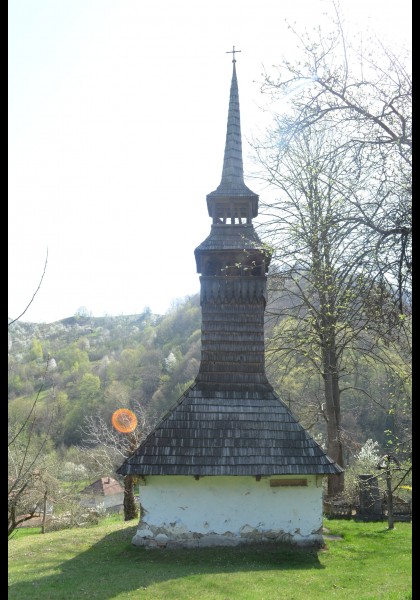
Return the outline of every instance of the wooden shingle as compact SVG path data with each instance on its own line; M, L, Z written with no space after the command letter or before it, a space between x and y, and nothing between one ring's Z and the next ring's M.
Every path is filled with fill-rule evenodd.
M278 397L267 382L265 393L260 392L252 393L228 392L206 395L197 384L187 389L176 406L165 416L154 430L119 470L120 474L155 475L189 475L200 476L223 475L279 475L334 474L338 472L337 467L301 425L286 406Z

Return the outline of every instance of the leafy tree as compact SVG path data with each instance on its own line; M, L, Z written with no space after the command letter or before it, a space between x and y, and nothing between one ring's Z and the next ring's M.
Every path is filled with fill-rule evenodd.
M151 350L142 356L139 372L142 383L143 398L147 404L149 402L153 394L158 389L164 363L163 355L160 350Z
M118 364L116 371L116 378L127 386L132 390L140 388L142 383L139 371L140 371L141 360L146 351L142 346L135 348L126 348L120 353Z
M85 373L89 371L90 363L88 352L79 348L77 341L58 350L55 357L58 367L62 377L64 379L70 384L69 387L73 384L81 379Z
M30 352L29 356L30 360L42 360L43 358L43 352L42 345L39 339L34 338L31 345Z
M85 373L82 378L78 386L79 395L80 401L85 405L89 406L96 403L99 397L100 387L101 387L100 380L98 376L91 373Z

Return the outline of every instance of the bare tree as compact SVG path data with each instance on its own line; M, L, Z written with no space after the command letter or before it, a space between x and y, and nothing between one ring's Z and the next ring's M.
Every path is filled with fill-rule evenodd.
M29 411L21 424L14 425L9 422L8 433L8 538L12 535L18 526L32 518L34 514L44 510L44 524L46 503L50 490L54 487L52 483L54 479L48 472L47 460L48 456L49 433L55 416L54 410L51 410L45 433L40 436L36 434L37 412L41 395L47 380L47 375L51 358L47 356L45 368L39 388ZM22 318L33 302L42 284L45 275L48 262L48 248L42 274L38 285L30 301L20 315L8 323L8 328Z
M20 314L19 316L12 320L8 323L8 327L9 327L23 317L33 302L36 296L40 289L45 275L48 262L48 250L47 248L43 271L38 285L31 299L25 308Z
M41 511L42 502L46 494L48 475L48 467L47 460L48 452L49 432L54 419L54 411L51 412L49 423L46 432L41 436L37 435L34 430L37 418L36 411L45 380L48 368L49 356L41 385L36 395L31 408L21 424L14 426L9 425L8 437L8 536L12 535L15 529L24 522L32 518L34 514Z
M85 417L84 424L81 428L83 433L83 446L91 455L97 463L99 468L105 472L114 471L120 463L122 458L126 458L132 455L142 440L149 434L156 419L155 417L146 412L142 405L136 403L132 409L137 418L137 427L131 433L120 433L113 428L111 422L98 415ZM125 521L133 519L139 516L134 494L135 476L127 474L124 478L124 517Z
M319 398L317 404L318 413L325 420L328 453L339 465L344 467L341 404L341 392L351 393L351 387L345 379L353 367L353 354L366 355L371 360L387 362L389 357L378 341L377 323L382 323L371 310L372 296L376 298L379 277L372 259L372 249L364 243L359 224L345 218L349 210L348 196L343 195L343 181L349 195L356 196L368 175L358 170L351 159L336 142L334 133L319 125L313 125L311 129L305 129L291 139L283 150L275 149L273 154L268 153L264 163L272 183L280 192L278 200L260 203L263 220L261 235L273 248L273 266L269 281L271 301L266 311L280 322L268 339L267 357L272 363L292 361L304 364L310 370L321 375L323 383L323 399ZM329 478L328 492L332 497L343 491L344 475Z
M346 37L338 3L333 2L334 12L331 32L318 29L311 34L294 31L301 54L293 63L284 58L272 73L265 73L261 91L270 96L273 122L264 139L253 141L257 162L262 168L257 176L281 192L275 199L260 203L262 218L261 235L273 248L274 255L269 283L277 292L277 307L283 306L285 319L272 341L273 356L279 360L299 356L321 373L324 381L324 401L322 405L327 425L329 454L343 467L340 396L350 354L347 349L387 362L386 343L398 340L401 331L408 342L409 334L405 326L411 310L411 154L412 150L411 77L403 50L399 56L375 40L354 45ZM329 494L341 492L343 481L338 477L329 481ZM277 102L283 112L274 112Z
M255 141L254 146L260 159L265 157L268 148L272 155L272 170L262 177L270 182L276 169L273 150L277 146L279 153L303 132L321 126L336 133L336 148L350 157L354 166L364 176L365 186L359 186L357 194L352 193L351 185L342 180L340 186L346 198L347 210L338 222L345 225L344 220L359 226L359 233L371 249L377 272L382 278L386 288L392 282L393 297L400 313L404 314L410 307L412 261L411 257L412 133L412 79L409 65L410 53L403 49L395 52L377 40L359 38L356 43L350 42L345 32L338 2L333 2L334 11L331 32L319 29L310 34L294 31L301 54L293 63L284 58L271 73L265 73L261 89L275 103L283 103L283 116L273 113L274 125L268 136L268 144Z

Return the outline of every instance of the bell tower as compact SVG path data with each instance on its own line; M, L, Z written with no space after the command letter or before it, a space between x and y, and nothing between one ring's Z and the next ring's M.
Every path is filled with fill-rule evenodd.
M195 250L197 271L200 275L200 299L202 311L202 351L200 367L196 381L200 389L211 391L260 391L272 389L265 376L264 355L264 312L266 304L266 275L272 255L261 242L254 229L252 221L258 214L258 196L244 184L239 99L235 53L239 52L233 47L233 69L230 92L225 149L221 181L217 189L207 195L207 209L212 222L210 235Z

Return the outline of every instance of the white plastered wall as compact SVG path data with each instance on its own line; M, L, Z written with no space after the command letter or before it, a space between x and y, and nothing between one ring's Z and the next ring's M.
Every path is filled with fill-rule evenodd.
M258 481L252 476L213 476L196 478L185 476L148 476L143 478L139 488L141 511L141 518L138 530L133 540L133 544L150 546L176 543L187 546L213 545L254 541L279 540L302 544L322 541L322 476L307 475L298 477L307 481L307 486L270 486L270 479L290 480L296 478L284 476L263 477Z

